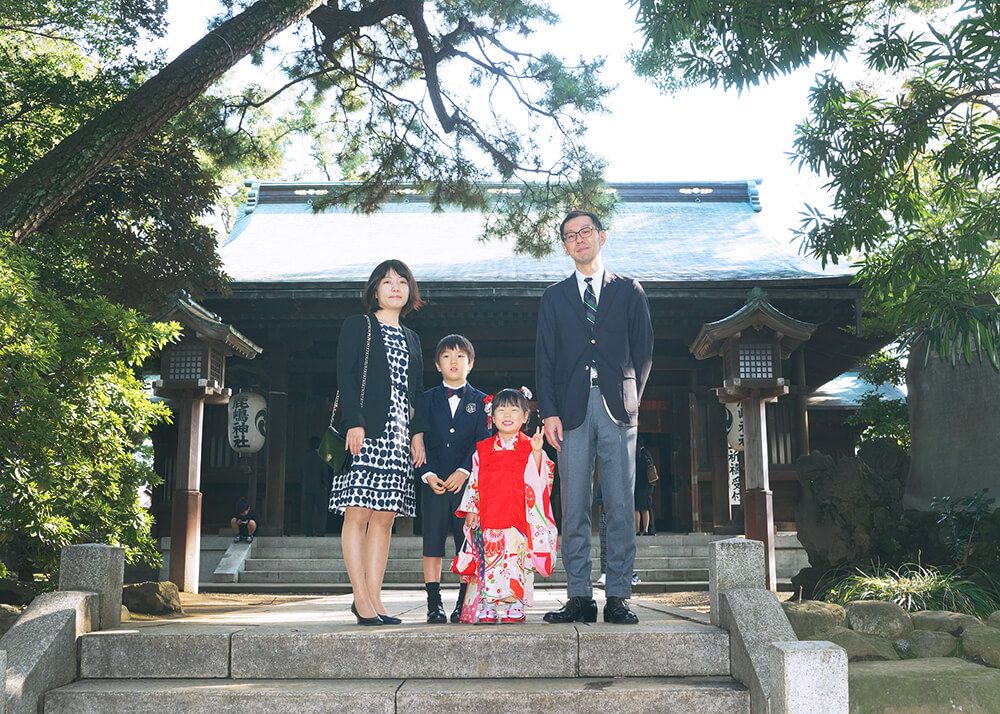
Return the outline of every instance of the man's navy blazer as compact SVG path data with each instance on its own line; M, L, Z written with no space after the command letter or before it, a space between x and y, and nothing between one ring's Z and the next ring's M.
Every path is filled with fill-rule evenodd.
M432 472L442 479L447 479L456 469L463 468L471 473L473 456L477 442L490 436L487 415L484 408L485 393L467 384L465 392L458 405L454 417L452 417L444 385L438 385L424 392L424 404L429 431L425 433L426 463L416 474L419 478L426 473Z
M591 327L587 319L575 272L568 278L547 288L543 294L539 310L536 343L536 390L541 418L560 416L564 430L576 429L585 419L590 387L590 366L592 361L596 364L600 391L612 416L621 424L637 427L639 404L652 365L653 335L648 301L639 282L605 270L604 281L601 289L595 326Z

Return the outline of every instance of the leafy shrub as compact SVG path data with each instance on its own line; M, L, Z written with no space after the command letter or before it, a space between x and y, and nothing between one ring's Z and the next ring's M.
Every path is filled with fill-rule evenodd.
M817 587L817 599L840 604L858 600L884 600L894 602L907 611L932 610L947 610L985 618L1000 608L1000 592L987 576L985 585L970 578L966 570L945 570L916 563L909 563L893 568L873 562L868 568L858 568L850 574L829 574Z

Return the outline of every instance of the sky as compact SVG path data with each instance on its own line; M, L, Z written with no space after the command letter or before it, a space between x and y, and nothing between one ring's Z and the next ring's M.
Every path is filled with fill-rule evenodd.
M605 56L604 82L618 85L605 104L608 113L591 116L587 142L592 151L608 159L606 178L611 181L762 180L761 195L764 211L761 217L781 231L797 226L804 202L825 203L820 179L791 165L786 152L791 152L795 125L806 116L808 91L816 73L827 65L805 68L768 84L739 92L702 87L667 96L647 81L634 75L626 59L627 51L641 42L634 11L622 0L551 0L549 4L562 18L558 27L542 29L525 43L535 52L551 50L568 58ZM169 60L204 34L205 18L216 10L203 0L170 0L168 14L169 30L165 41ZM265 71L243 62L229 74L229 81ZM300 173L304 168L305 151L298 160L293 154L286 163L286 173ZM324 180L322 174L305 172L302 178ZM280 179L288 176L268 176L261 179ZM275 71L272 82L280 81Z

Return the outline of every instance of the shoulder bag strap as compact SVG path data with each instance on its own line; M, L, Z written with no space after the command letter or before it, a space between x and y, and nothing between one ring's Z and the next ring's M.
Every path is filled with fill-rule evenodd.
M360 391L360 406L363 408L365 396L367 376L372 335L372 325L370 315L366 315L367 334L366 341L366 346L361 386ZM329 427L334 428L335 415L339 405L340 391L338 388L335 398L334 406L331 412Z

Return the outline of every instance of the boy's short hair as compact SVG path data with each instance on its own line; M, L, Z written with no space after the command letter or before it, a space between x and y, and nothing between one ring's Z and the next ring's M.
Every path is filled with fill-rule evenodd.
M236 505L236 513L242 513L249 508L249 504L246 498L240 498Z
M436 364L440 358L442 353L446 350L460 350L466 353L471 363L475 358L475 351L471 341L462 335L458 334L451 334L442 338L437 345L434 360Z
M494 410L500 407L507 406L514 406L529 414L530 412L530 407L528 399L520 390L511 388L506 388L499 391L494 397L492 401L492 407Z

